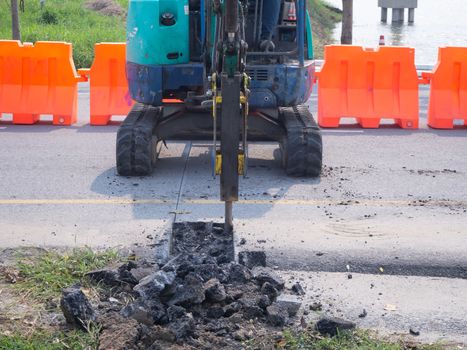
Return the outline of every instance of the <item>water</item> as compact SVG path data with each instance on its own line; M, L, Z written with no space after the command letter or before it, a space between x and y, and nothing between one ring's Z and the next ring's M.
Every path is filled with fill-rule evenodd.
M388 9L388 24L380 23L381 11L377 4L377 0L354 0L354 21L353 44L368 47L377 46L380 34L385 36L386 45L407 46L415 48L416 64L435 64L437 60L438 47L447 46L467 46L467 0L418 0L418 7L415 11L415 24L407 24L408 11L405 9L405 24L391 24L392 9ZM341 25L338 24L334 32L334 39L336 43L340 43ZM342 9L342 0L327 0L327 2Z

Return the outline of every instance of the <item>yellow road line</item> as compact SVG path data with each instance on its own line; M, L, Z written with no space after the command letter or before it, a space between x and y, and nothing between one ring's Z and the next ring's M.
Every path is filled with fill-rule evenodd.
M386 206L390 207L409 206L427 206L431 207L436 206L467 207L467 201L430 200L428 201L404 200L357 199L353 200L329 199L311 199L307 200L289 199L274 199L270 200L264 199L247 199L236 202L236 204L243 205L281 205L304 206L332 205L363 206ZM139 205L143 204L156 205L172 205L177 202L173 200L147 199L115 198L109 199L100 199L84 198L82 199L0 199L0 205ZM218 205L223 203L219 200L213 199L187 199L181 201L184 205Z
M91 205L107 204L116 205L146 204L169 204L176 203L172 201L153 199L130 199L118 198L116 199L0 199L0 205Z

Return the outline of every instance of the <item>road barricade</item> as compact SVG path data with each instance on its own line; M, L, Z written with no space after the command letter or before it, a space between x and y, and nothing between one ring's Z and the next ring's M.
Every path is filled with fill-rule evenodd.
M80 69L78 73L88 76L90 81L90 125L107 125L110 121L112 115L127 115L133 104L132 100L129 93L125 70L126 54L126 43L99 43L95 45L95 54L93 63L91 69Z
M454 120L461 119L467 126L467 47L445 47L439 48L438 61L432 72L428 72L422 73L423 77L430 81L430 96L428 112L428 125L433 128L448 129L452 129L454 124Z
M21 41L1 40L0 45L0 113L13 113L13 124L33 124L40 120L40 115L49 114L53 115L53 125L71 125L77 121L77 82L85 80L76 73L72 57L72 44L63 42L41 42L21 44Z
M393 119L401 128L418 129L419 115L418 87L419 81L414 61L414 49L403 47L379 47L375 50L354 46L326 45L324 65L318 75L318 120L320 126L334 128L339 126L341 117L355 118L362 128L378 128L382 119Z

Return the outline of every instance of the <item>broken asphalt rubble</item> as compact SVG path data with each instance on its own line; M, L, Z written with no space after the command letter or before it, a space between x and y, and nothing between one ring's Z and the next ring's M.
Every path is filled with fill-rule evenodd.
M286 294L284 280L273 270L265 266L266 260L263 252L243 252L238 260L244 264L234 262L233 237L225 235L221 225L210 223L175 223L173 229L173 240L172 255L154 263L142 262L129 262L115 269L93 271L87 275L91 281L127 292L133 301L125 305L102 303L95 312L77 285L63 291L61 306L68 322L81 327L88 322L98 321L102 326L101 347L106 343L109 349L165 349L169 344L182 343L197 348L213 348L220 347L239 348L244 340L256 336L258 327L267 332L277 331L290 324L301 306L299 297L304 291L300 285L295 285L290 294ZM349 329L349 324L341 327L334 324L322 323L323 332L333 335L332 325L337 329ZM117 340L111 335L117 333L118 325L123 328L124 339Z

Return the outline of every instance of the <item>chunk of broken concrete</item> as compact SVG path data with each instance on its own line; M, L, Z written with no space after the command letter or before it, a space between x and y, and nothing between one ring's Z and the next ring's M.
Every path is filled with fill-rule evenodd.
M267 321L273 326L277 327L281 327L285 326L288 322L289 319L288 312L286 308L276 303L273 303L273 304L267 307Z
M226 292L224 286L216 279L211 279L207 282L204 284L206 298L208 301L215 302L221 302L225 300L226 298Z
M138 322L149 326L153 325L155 322L153 317L152 317L150 309L142 302L135 302L137 303L130 304L121 310L120 314L126 318L132 318Z
M63 313L67 322L80 328L86 330L88 327L89 322L92 322L96 320L96 315L91 305L88 300L84 294L78 286L72 286L74 287L67 288L62 291L62 296L60 302L60 306Z
M241 306L243 314L246 319L252 319L260 317L264 315L264 310L258 305L258 301L249 297L243 297L238 301L240 302L242 306Z
M265 309L270 305L271 305L271 301L269 297L266 295L262 295L258 297L256 297L256 302L260 308Z
M209 308L208 308L206 312L206 316L209 318L213 319L217 319L224 316L225 313L223 308L219 306L213 306Z
M278 290L282 290L284 287L284 281L281 276L280 276L273 270L269 268L265 267L256 267L251 270L252 278L256 280L258 284L262 286L265 282L269 282L271 284Z
M265 267L266 265L266 255L264 251L243 251L238 253L238 259L239 263L245 266L250 269L260 266L261 267Z
M182 317L186 314L186 309L180 306L176 305L171 305L167 310L167 314L169 322L172 322Z
M213 278L219 279L222 273L222 272L218 265L217 264L209 263L204 263L206 264L194 265L192 268L193 272L199 275L203 280L203 281L207 281Z
M227 286L227 294L226 301L229 302L240 299L243 295L244 294L244 290L239 286Z
M128 262L119 266L118 271L118 276L119 280L132 286L135 286L140 281L136 279L131 272L132 270L137 268L138 266L135 262L131 261L128 261Z
M139 267L132 269L130 272L131 275L137 282L138 283L144 278L148 276L153 273L157 269L153 267Z
M172 305L179 305L187 307L193 304L198 304L202 303L205 299L205 293L203 281L199 275L193 273L189 273L185 278L182 284L177 286L176 291L169 304Z
M242 306L240 302L235 302L237 301L225 306L224 309L224 315L225 317L229 317L238 312L241 310L241 306Z
M119 278L119 274L117 270L116 269L108 268L102 268L104 269L99 269L88 272L85 276L95 283L101 283L111 287L117 286L121 286L122 282Z
M305 291L301 284L298 282L296 282L292 287L292 291L297 295L303 296L304 294L305 296Z
M353 322L334 317L323 317L316 323L315 327L318 332L324 335L328 335L332 337L337 335L340 332L354 329L356 325Z
M277 297L276 302L279 305L287 309L289 316L292 317L296 315L302 303L295 295L282 294Z
M231 263L229 269L228 277L227 278L229 283L245 283L247 282L252 278L250 270L246 267L240 264L235 263Z
M101 283L111 287L126 285L130 285L132 287L138 284L138 280L133 276L131 271L137 267L136 263L130 261L118 267L110 267L94 270L87 273L86 272L86 276L92 281L96 283Z
M277 296L279 293L275 287L270 283L268 282L264 282L261 288L261 293L267 295L270 299L271 300L275 300Z
M139 293L142 298L146 299L150 299L157 298L164 289L170 287L174 282L176 276L175 273L170 271L168 272L161 270L144 277L133 289L133 290Z
M156 323L161 324L166 323L167 319L166 311L164 305L157 299L152 299L150 300L139 300L133 303L128 305L121 310L121 315L127 318L132 318L141 323L150 326Z
M420 334L420 332L418 328L414 327L410 327L409 332L411 335L415 336L419 336Z
M182 340L190 336L194 333L195 327L195 323L192 315L191 314L187 314L169 324L169 329L172 333L175 336L176 340Z

